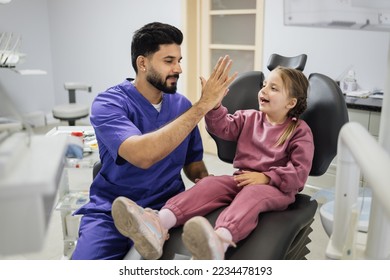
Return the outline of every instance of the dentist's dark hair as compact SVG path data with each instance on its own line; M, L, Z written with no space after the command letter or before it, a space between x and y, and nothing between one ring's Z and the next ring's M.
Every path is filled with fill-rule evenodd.
M183 35L181 31L177 28L171 25L159 22L153 22L143 26L135 32L132 40L131 49L131 53L132 65L136 73L138 73L138 69L136 63L137 57L141 55L146 57L156 52L160 49L160 45L169 44L174 44L181 45L183 40Z

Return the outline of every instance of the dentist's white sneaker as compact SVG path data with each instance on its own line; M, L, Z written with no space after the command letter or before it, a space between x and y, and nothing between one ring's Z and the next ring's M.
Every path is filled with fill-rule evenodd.
M112 203L112 216L116 227L121 234L131 239L134 243L135 248L144 259L155 260L161 257L164 243L169 237L167 230L161 225L160 220L158 216L157 211L147 208L144 209L131 200L125 197L119 197Z

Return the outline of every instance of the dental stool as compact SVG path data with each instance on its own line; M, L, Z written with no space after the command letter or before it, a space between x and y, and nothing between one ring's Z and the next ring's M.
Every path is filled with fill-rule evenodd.
M52 109L53 117L62 121L67 121L70 126L75 126L76 120L84 118L88 116L90 110L89 106L76 103L76 90L79 90L91 92L93 88L89 85L77 83L65 83L64 86L67 91L68 89L69 99L69 104L65 104L56 106Z

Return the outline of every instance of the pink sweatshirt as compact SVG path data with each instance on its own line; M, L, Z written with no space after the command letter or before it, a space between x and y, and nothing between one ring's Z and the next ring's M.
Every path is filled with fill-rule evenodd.
M305 121L299 120L299 125L287 141L282 145L275 147L274 145L284 130L292 120L289 118L283 124L277 125L273 125L268 122L263 112L255 110L241 110L232 115L227 110L224 106L220 106L218 109L210 111L205 117L207 130L222 139L232 141L237 141L237 149L233 164L234 167L240 170L244 170L262 172L270 178L270 184L278 188L285 193L292 192L296 193L302 190L307 179L311 168L314 151L313 137L311 130Z

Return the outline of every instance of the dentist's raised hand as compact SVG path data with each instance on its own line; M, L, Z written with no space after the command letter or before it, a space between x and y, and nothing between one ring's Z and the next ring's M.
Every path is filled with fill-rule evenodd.
M130 137L120 146L119 151L120 156L135 166L144 169L150 168L154 164L164 158L180 145L191 132L198 124L205 115L214 108L219 107L223 98L226 94L231 83L236 77L238 73L228 76L232 66L232 62L228 56L219 59L210 76L207 81L201 76L202 92L200 99L188 110L173 121L153 132L143 134Z
M206 106L207 110L208 111L219 107L225 95L227 94L229 86L237 76L236 72L229 76L230 71L232 66L232 61L227 55L224 57L219 59L207 81L204 77L200 77L201 81L202 89L202 94L199 103L202 103L202 105Z

